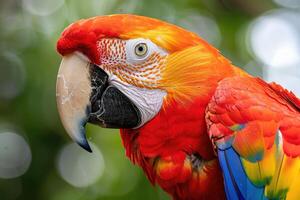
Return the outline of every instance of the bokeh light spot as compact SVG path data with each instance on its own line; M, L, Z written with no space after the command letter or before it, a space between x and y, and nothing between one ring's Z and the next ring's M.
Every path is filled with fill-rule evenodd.
M12 132L3 132L1 133L0 134L0 178L14 178L23 175L28 169L30 165L32 156L31 155L31 151L29 146L22 136Z
M24 87L25 81L25 70L22 62L19 57L15 54L10 52L5 52L5 51L1 53L0 54L0 61L1 59L0 66L0 99L3 99L8 100L13 98L20 94L20 93Z
M188 12L190 13L186 15L179 20L177 24L188 30L193 32L197 34L211 44L212 44L217 47L218 46L219 46L221 40L221 36L219 28L217 24L214 19L208 16L196 14L197 13L192 13Z
M300 97L300 89L299 85L300 81L300 76L298 75L297 77L297 73L293 73L293 69L294 68L288 68L291 73L287 73L286 70L287 69L274 70L270 70L272 69L265 68L264 75L265 80L269 82L275 82L280 84L287 89L291 91L296 95L299 97ZM294 70L295 72L296 70L296 69Z
M274 2L281 6L289 8L299 8L300 6L300 0L274 0Z
M23 0L23 6L25 9L26 10L32 14L42 16L50 15L64 5L65 0Z
M92 149L94 153L90 153L84 150L76 144L74 143L69 144L64 147L59 154L57 166L58 166L58 170L63 179L70 184L76 187L86 187L93 184L102 176L104 169L104 160L101 152L94 143L89 142Z
M249 32L249 42L255 56L266 65L272 67L285 67L289 66L294 65L300 62L300 41L298 35L300 34L298 29L292 23L292 21L289 16L282 12L272 12L264 16L257 18L250 27Z

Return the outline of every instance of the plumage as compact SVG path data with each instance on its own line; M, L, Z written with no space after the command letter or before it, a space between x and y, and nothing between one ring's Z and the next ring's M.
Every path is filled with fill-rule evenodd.
M268 83L258 78L253 77L232 64L214 48L195 34L176 26L158 20L140 16L130 15L110 15L81 20L70 25L62 34L57 44L57 50L63 56L77 51L87 57L89 61L109 73L118 77L117 81L123 88L128 86L138 88L142 91L161 91L165 92L160 109L151 119L141 126L134 128L120 128L121 135L127 158L142 168L152 184L158 184L176 200L221 199L243 199L247 200L258 199L264 200L279 199L295 200L300 198L299 179L300 157L300 100L293 93L274 83ZM127 54L128 42L140 38L145 42L150 41L157 46L155 51L141 64L136 60L132 63ZM145 107L154 108L156 104L143 99ZM134 94L132 98L136 98L140 95Z
M297 199L298 195L292 193L300 193L295 189L291 190L296 179L300 168L299 157L299 132L298 128L300 124L299 101L294 95L275 83L268 84L260 79L251 77L233 77L222 80L219 84L208 106L206 117L208 124L211 124L208 128L211 138L218 138L213 140L218 147L218 140L223 137L230 138L234 138L229 149L220 149L218 155L226 154L230 148L231 155L233 150L237 156L248 178L256 187L265 189L263 198L272 199ZM224 136L222 132L213 131L215 126L221 123L224 128L228 127L229 131ZM230 126L236 126L237 122L245 124L244 128L240 129L230 129ZM229 168L233 164L222 161L220 165ZM234 180L246 184L246 181L242 181L237 178L233 178ZM230 122L226 124L222 122L223 118ZM220 111L219 106L227 109ZM247 198L251 193L245 193ZM234 156L228 156L232 159ZM242 118L234 116L242 116ZM240 192L233 192L238 194Z

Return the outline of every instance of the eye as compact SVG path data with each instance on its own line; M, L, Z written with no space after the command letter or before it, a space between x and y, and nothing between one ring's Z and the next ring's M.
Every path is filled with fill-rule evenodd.
M135 54L138 56L142 56L146 55L147 51L148 53L148 48L146 43L140 43L136 45L135 48Z

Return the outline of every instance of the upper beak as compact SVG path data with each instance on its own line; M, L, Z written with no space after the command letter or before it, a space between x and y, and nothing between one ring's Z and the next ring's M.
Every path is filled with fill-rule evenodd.
M91 153L92 151L86 139L85 131L84 127L88 120L88 118L91 108L90 97L92 92L90 76L90 63L81 58L75 54L71 54L63 57L58 73L57 79L56 90L56 95L57 105L60 117L63 125L65 129L72 139L76 141L79 145Z

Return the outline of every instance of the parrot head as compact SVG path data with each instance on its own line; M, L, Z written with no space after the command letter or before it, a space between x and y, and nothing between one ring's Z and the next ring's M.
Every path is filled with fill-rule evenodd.
M62 59L57 78L57 104L62 123L68 134L81 146L86 150L91 151L85 135L85 123L93 123L107 128L138 129L150 121L166 106L175 103L183 106L200 96L204 96L208 93L210 86L210 81L219 76L223 76L228 72L215 70L217 65L228 65L228 61L215 49L195 34L174 25L151 18L126 14L120 15L101 16L77 21L64 30L57 43L57 51L62 55Z

